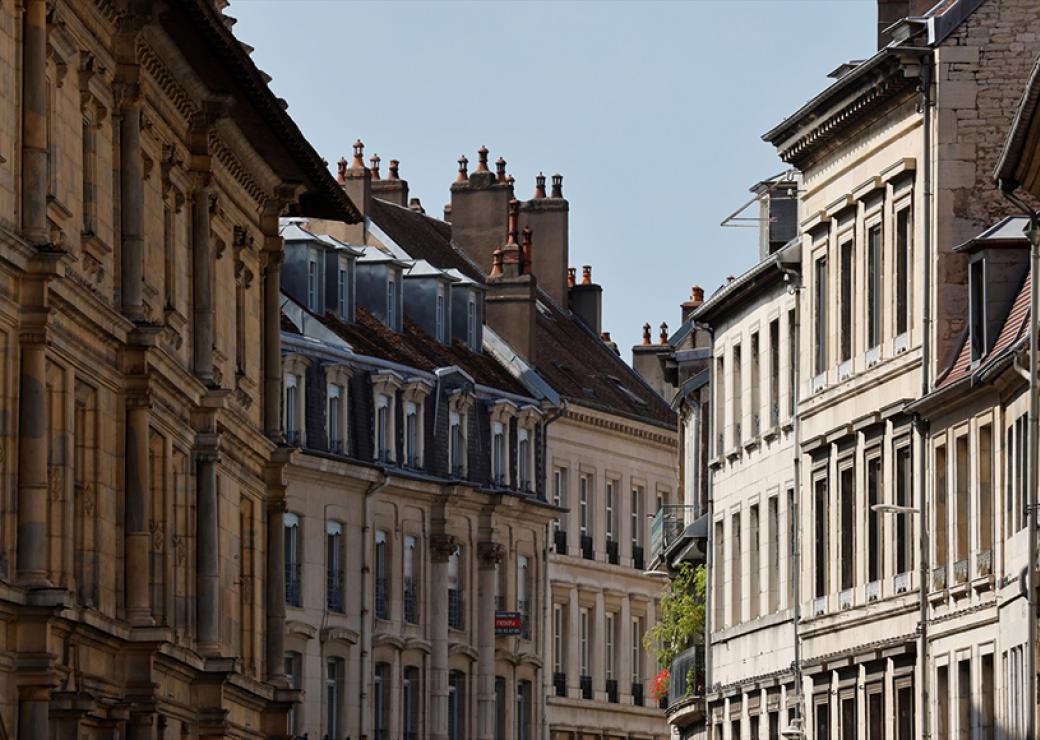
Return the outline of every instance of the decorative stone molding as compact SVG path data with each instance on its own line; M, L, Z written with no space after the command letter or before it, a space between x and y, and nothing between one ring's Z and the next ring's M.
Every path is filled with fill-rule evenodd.
M458 549L458 543L455 536L443 533L434 533L430 539L430 544L431 560L434 562L446 562Z
M504 547L499 543L491 541L480 541L477 546L477 555L480 568L494 568L501 562L504 556Z

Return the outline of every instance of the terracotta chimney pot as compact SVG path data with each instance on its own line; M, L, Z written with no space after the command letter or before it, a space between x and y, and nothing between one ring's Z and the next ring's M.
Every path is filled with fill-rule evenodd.
M605 331L601 333L601 339L605 342L611 342L611 337L610 332L606 331Z
M567 282L568 288L573 288L576 284L576 268L572 267L567 267Z
M551 198L563 198L562 185L563 176L557 173L552 176L552 183Z
M425 210L421 204L420 198L416 197L412 197L409 202L409 206L408 206L410 210L425 214Z
M489 172L488 163L488 158L489 150L483 145L478 151L479 160L478 163L477 172Z
M520 274L530 274L532 262L532 240L533 230L526 226L522 229L521 266Z
M512 187L515 181L515 179L512 175L508 175L505 182L508 186Z
M534 199L541 199L546 198L546 190L545 186L546 180L544 174L540 172L536 177L536 185L534 195Z
M337 178L338 182L343 183L346 178L346 174L348 163L345 157L341 157L337 163Z
M354 154L350 169L364 169L363 155L364 149L364 143L358 138L353 145Z
M381 180L379 170L381 160L378 154L374 154L370 159L371 180Z
M735 276L731 275L728 275L726 279L727 284L731 283L735 280Z
M506 160L500 156L496 161L496 180L500 183L505 183L507 178L506 171Z
M493 256L492 268L489 274L489 278L498 278L503 276L503 267L504 257L502 248L499 248L494 251Z
M582 276L581 285L591 285L592 281L591 277L592 269L591 265L582 265Z
M456 182L468 182L468 159L462 154L458 160L459 167Z
M648 322L643 324L642 341L642 345L647 346L651 345L651 326Z
M399 160L395 159L391 159L389 163L388 174L388 180L399 180Z
M702 287L698 285L693 285L691 291L691 300L698 303L703 303L704 297L704 292Z
M659 343L662 345L668 344L668 326L666 322L661 322L660 328Z

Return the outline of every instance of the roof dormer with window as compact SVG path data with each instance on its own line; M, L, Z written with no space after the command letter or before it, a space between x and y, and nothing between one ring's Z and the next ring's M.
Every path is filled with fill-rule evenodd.
M420 326L428 334L435 338L440 344L450 344L452 339L451 325L450 327L453 294L452 285L460 280L422 260L418 260L404 274L404 308L406 317Z
M300 447L306 446L306 372L312 360L301 354L294 353L283 356L282 426L287 444Z
M474 403L473 395L461 387L451 392L448 397L449 420L448 425L448 452L449 474L452 478L465 479L468 475L468 457L469 423L470 413Z
M533 493L537 492L536 451L536 432L541 413L534 405L527 405L520 408L516 416L516 488L522 492Z
M496 485L506 487L511 486L510 443L512 422L518 411L517 406L511 401L501 399L492 403L489 410L491 432L490 445L490 460L491 482Z
M373 460L386 463L395 463L398 459L396 447L396 414L397 392L402 388L403 380L400 375L388 370L372 374L371 381L373 400Z
M403 327L404 302L403 297L403 275L405 270L411 266L410 262L398 259L375 247L364 247L364 253L356 262L357 303L364 308L383 324L392 330L399 332Z
M425 401L433 387L428 381L420 379L412 379L405 383L402 390L403 414L403 464L407 467L414 469L424 469L425 429Z

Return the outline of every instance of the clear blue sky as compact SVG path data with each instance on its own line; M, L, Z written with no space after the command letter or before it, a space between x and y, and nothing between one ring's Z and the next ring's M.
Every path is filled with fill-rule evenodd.
M226 13L237 18L236 35L256 49L252 58L273 78L272 89L289 102L289 113L332 167L359 136L370 154L401 161L401 173L429 213L440 216L462 152L474 163L481 144L506 159L520 198L530 198L537 172L562 173L571 209L571 265L593 264L593 278L604 287L604 329L611 331L627 361L644 321L678 327L680 305L696 282L710 295L729 274L740 274L758 259L755 231L719 227L720 221L749 197L749 186L784 169L773 150L759 137L828 83L826 74L843 61L869 56L875 48L875 0L707 0L683 2L367 2L234 0Z

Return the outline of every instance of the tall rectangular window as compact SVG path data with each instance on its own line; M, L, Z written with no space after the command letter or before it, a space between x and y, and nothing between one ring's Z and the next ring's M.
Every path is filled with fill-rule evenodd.
M286 651L284 658L284 667L285 677L289 684L290 688L298 690L301 686L302 655L296 651ZM301 723L297 704L292 704L289 710L287 721L288 721L288 729L291 735L296 735L299 731Z
M386 663L380 662L375 664L372 693L374 698L372 702L374 733L376 738L383 738L388 737L389 728L390 688L390 666Z
M446 340L444 326L445 328L445 298L443 294L439 293L436 298L435 334L438 341L445 342Z
M631 679L633 686L641 684L642 680L643 643L643 625L641 617L633 617L632 622L631 637L632 641L631 648Z
M392 439L390 429L391 419L390 396L383 394L379 394L376 403L375 435L377 448L376 453L378 461L386 461L392 459L391 452Z
M343 556L343 525L338 522L326 522L326 551L327 567L326 602L329 611L340 612L344 611Z
M291 445L298 445L300 440L299 397L299 382L297 376L292 373L286 373L284 377L285 388L284 409L284 426L287 438L287 442Z
M395 281L392 276L387 283L387 324L390 329L397 330L397 308L396 285Z
M731 624L739 624L742 620L742 562L741 539L741 518L739 512L731 517L731 547L730 558L731 586L732 590L731 597Z
M876 347L882 342L882 284L883 268L882 245L882 226L879 222L869 227L867 234L867 269L866 273L867 289L867 345L868 349Z
M957 734L958 740L971 740L972 736L971 675L971 664L969 659L962 659L957 662L957 713L958 717Z
M589 610L583 607L579 610L580 626L580 646L579 654L580 663L579 667L581 676L590 676L590 619Z
M389 619L389 580L388 545L386 532L382 530L375 530L374 585L375 595L374 601L375 613L376 618Z
M868 458L867 463L867 508L868 530L868 571L867 576L868 582L875 582L881 579L884 569L883 556L884 550L882 513L875 511L874 507L883 503L882 488L882 458L880 454Z
M581 474L579 481L579 523L580 535L585 536L590 535L590 514L589 505L590 482L588 474Z
M606 612L605 617L605 672L607 681L611 681L616 679L615 631L616 625L616 618L614 612Z
M742 441L742 422L743 418L742 407L742 360L741 345L734 345L733 352L732 383L732 406L734 446L738 448Z
M897 211L895 219L895 279L894 292L895 314L895 331L898 336L906 333L910 326L912 266L912 211L910 206Z
M871 740L885 740L886 736L884 705L884 685L879 685L867 687L867 737Z
M327 395L327 434L329 450L333 452L342 452L344 435L343 412L343 386L331 382L328 386Z
M840 362L844 363L852 358L854 339L854 325L853 320L854 308L854 240L850 238L839 245L840 270L839 275L840 284L839 289L839 313L840 327L839 338Z
M788 320L787 325L788 359L786 369L787 374L788 396L787 412L789 418L794 417L798 395L796 370L799 363L798 359L800 350L798 344L797 317L793 309L787 313Z
M448 622L451 629L460 630L464 629L464 612L461 563L462 559L462 547L458 547L449 555L448 562Z
M563 674L565 657L564 652L564 639L563 608L561 604L553 603L553 660L554 672L557 674Z
M986 351L987 346L986 329L986 312L984 286L984 263L982 259L978 259L970 263L968 276L969 300L969 334L971 346L971 358L973 362L979 360Z
M934 542L933 557L933 568L942 568L946 566L948 555L948 539L949 525L947 479L947 457L945 444L935 448L934 496L935 500Z
M963 561L964 574L966 578L967 561L969 556L968 528L970 519L969 496L969 439L966 433L956 438L955 451L956 499L955 504L956 509L953 513L955 543L954 547L955 561Z
M757 504L750 507L749 516L749 588L750 610L749 619L756 619L760 613L761 594L760 581L760 526L759 507Z
M829 504L827 478L823 475L814 481L814 532L815 536L814 593L817 598L826 596L829 590L828 575L829 552L828 533Z
M326 736L332 738L339 736L341 732L342 713L344 696L343 695L344 667L342 658L328 658L326 666Z
M402 696L401 707L402 711L401 724L403 732L403 740L416 740L419 736L418 732L420 709L419 669L414 666L406 666L403 671L402 684Z
M630 502L630 527L631 543L634 559L637 550L641 549L642 545L643 528L642 509L643 488L640 486L633 486L631 491Z
M404 403L405 425L405 435L404 439L405 447L404 455L407 467L416 468L422 466L421 453L420 409L413 401Z
M751 336L750 383L751 436L758 436L761 431L761 421L760 417L761 411L760 382L761 378L760 359L760 348L759 333L755 331Z
M533 698L532 691L532 686L530 681L522 680L518 682L517 693L517 714L516 718L517 726L516 740L531 740L532 736L531 719L532 702Z
M915 721L914 704L914 691L911 679L905 679L896 684L896 740L912 740L914 736Z
M993 493L993 434L991 425L979 426L978 435L978 474L979 516L979 548L981 553L992 553L993 541Z
M517 465L518 469L519 489L523 491L530 491L532 487L531 470L531 433L529 429L521 427L517 431Z
M725 555L724 522L720 520L715 523L714 538L714 547L712 568L714 580L713 590L714 616L714 623L720 627L725 626L725 592L724 588L725 582Z
M164 205L163 228L164 262L164 308L176 308L177 289L176 210L175 204L167 201ZM93 227L84 229L88 233L93 233ZM89 218L92 224L96 218L96 215ZM83 216L87 219L86 210Z
M298 515L291 513L283 514L284 528L285 585L285 593L286 603L295 607L301 606L301 566L302 558L300 532L300 521Z
M471 297L467 304L467 344L472 349L477 349L476 344L476 302Z
M349 320L350 316L349 310L348 275L347 270L341 267L337 273L337 307L339 318L345 321Z
M827 296L827 258L825 254L816 259L814 267L814 372L818 375L825 373L827 368L827 317L828 313Z
M767 577L768 583L768 613L773 613L779 609L779 580L781 575L780 556L780 530L778 496L773 496L768 499L768 531L767 535L768 549Z
M843 695L840 699L840 712L839 716L840 724L840 734L841 740L857 740L858 733L857 698L854 693Z
M505 448L505 430L504 425L500 422L494 422L492 430L492 472L493 480L500 485L505 484L505 467L507 463Z
M92 106L87 106L82 119L82 169L83 209L82 230L85 235L96 235L97 231L99 166L98 161L97 133L98 127L98 111Z
M913 498L912 451L911 444L906 444L897 448L895 452L895 505L903 507L912 506ZM908 573L913 567L913 558L910 537L910 519L908 515L896 515L895 520L895 544L896 570L897 574Z
M459 478L465 474L465 458L466 446L464 430L464 417L457 412L449 412L449 455L452 475Z
M950 709L949 674L949 667L944 665L937 668L936 680L935 713L935 720L937 731L935 740L950 740L949 713Z
M605 493L606 495L606 520L605 524L606 530L606 536L608 543L616 540L617 531L616 516L616 482L612 480L607 480Z
M717 457L725 454L725 429L727 404L725 396L726 374L725 360L723 356L719 356L716 360L716 372L713 381L716 385L716 401L715 405L716 415L717 440L715 451Z
M825 694L822 701L819 697L815 700L814 711L814 738L817 740L830 740L831 735L830 720L830 709L829 698Z
M317 288L318 274L317 276L318 266L317 261L313 258L308 260L307 287L307 308L314 313L318 310L317 303L318 297Z
M990 653L982 656L981 661L980 691L981 695L980 720L980 734L981 740L995 740L995 696L994 673L994 655Z
M771 427L779 426L780 412L780 342L779 319L773 319L769 325L769 423ZM791 351L796 351L792 346Z
M517 559L517 580L516 584L517 604L517 610L521 616L521 638L526 639L531 639L531 616L533 612L533 608L531 596L532 592L530 580L531 576L528 557L520 554Z
M853 588L855 584L857 538L856 533L855 478L855 468L851 465L839 471L841 531L840 574L841 578L840 589L845 590Z
M798 545L798 530L799 524L796 518L795 503L795 492L793 488L787 491L786 502L787 536L786 557L786 574L787 584L786 591L787 597L786 606L790 609L794 604L796 596L794 590L794 573L796 560L795 556Z
M453 669L449 674L448 719L448 740L463 740L466 736L466 729L465 688L466 678L463 672Z
M407 623L415 624L419 623L418 610L419 597L418 592L418 574L419 576L417 549L417 538L406 534L404 538L403 565L403 593L404 619Z

